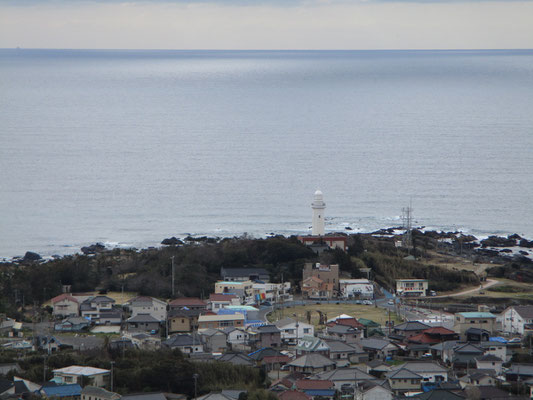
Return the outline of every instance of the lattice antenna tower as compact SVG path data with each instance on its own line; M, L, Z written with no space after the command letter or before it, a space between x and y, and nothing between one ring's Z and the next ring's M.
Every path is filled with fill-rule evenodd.
M407 207L402 208L402 215L403 227L405 230L402 240L404 248L405 246L409 250L412 246L412 227L413 215L413 211L411 204Z

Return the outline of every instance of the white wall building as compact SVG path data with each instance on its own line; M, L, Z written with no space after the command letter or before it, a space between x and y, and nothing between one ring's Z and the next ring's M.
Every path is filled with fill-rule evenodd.
M281 332L281 338L283 342L297 344L299 339L303 338L305 336L314 336L314 326L307 323L295 320L291 318L285 318L274 323L274 324Z
M343 297L347 298L351 297L374 298L374 284L367 279L340 279L339 282L340 287L340 291Z
M506 333L523 335L526 330L533 329L533 306L523 305L525 306L512 306L505 309L498 318L497 320L501 323L502 331Z
M253 294L255 299L258 303L266 301L273 303L277 302L290 301L294 300L292 296L290 292L291 285L289 281L284 283L253 283Z
M422 279L396 279L396 293L398 296L402 296L425 297L428 289L428 280Z
M152 317L159 321L165 321L167 317L167 303L161 300L152 297L140 296L128 301L126 304L131 313L131 317L135 317L139 314L148 314Z

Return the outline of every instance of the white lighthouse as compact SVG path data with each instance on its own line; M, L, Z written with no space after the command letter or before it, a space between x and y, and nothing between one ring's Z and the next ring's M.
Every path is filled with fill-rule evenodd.
M317 236L323 236L325 233L325 229L324 212L326 205L323 199L323 195L321 191L317 190L314 195L314 199L311 205L313 211L312 228L312 235Z

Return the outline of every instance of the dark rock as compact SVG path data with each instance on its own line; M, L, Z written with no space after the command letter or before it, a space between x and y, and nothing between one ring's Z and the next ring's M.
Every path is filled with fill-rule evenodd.
M102 252L106 250L105 246L101 243L95 243L95 244L88 246L82 247L81 250L83 254L87 255L94 254Z
M37 253L29 251L27 251L24 256L23 259L24 262L33 261L37 261L43 258Z
M349 231L353 230L351 227L347 226L346 225L345 230L349 230Z
M482 247L511 247L516 246L516 241L517 240L508 238L495 236L491 236L486 239L482 240L481 243Z
M515 233L515 234L510 235L509 234L508 239L520 240L522 239L521 236Z
M510 249L503 249L498 252L502 253L512 253L512 250Z
M526 251L521 250L520 249L519 254L526 256L527 256L530 254Z
M531 241L529 241L525 239L521 239L518 246L528 248L533 248L533 240Z
M161 244L164 245L174 245L183 244L183 242L175 237L170 237L172 238L167 238L162 241Z

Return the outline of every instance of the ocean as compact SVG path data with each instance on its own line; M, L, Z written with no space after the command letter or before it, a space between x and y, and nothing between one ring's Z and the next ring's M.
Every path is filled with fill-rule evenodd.
M110 246L141 247L156 245L165 237L193 235L263 237L272 232L287 235L310 233L312 196L317 188L325 194L327 231L364 232L401 225L401 208L412 205L415 225L440 230L460 230L479 237L516 233L533 239L533 50L491 51L129 51L0 49L0 257L18 256L29 250L45 255L76 253L81 246L100 241Z

